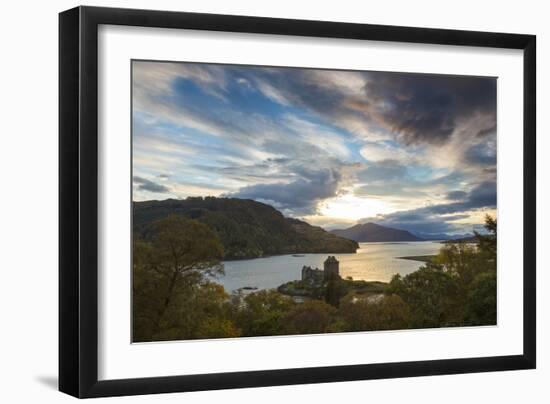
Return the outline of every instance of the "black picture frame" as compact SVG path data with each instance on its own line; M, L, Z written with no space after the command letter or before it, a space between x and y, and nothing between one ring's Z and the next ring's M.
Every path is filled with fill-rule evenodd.
M59 14L59 307L59 390L79 398L283 385L495 371L535 368L536 362L536 117L536 36L528 35L403 27L316 21L111 8L77 7ZM100 24L201 30L400 42L516 49L523 50L524 69L523 110L524 171L523 208L524 229L523 238L523 353L519 355L473 358L289 369L210 374L203 374L100 381L98 375L98 105L98 28Z

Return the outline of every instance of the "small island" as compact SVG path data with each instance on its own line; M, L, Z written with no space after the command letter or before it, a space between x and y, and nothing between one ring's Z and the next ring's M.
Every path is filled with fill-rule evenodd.
M310 299L324 300L328 303L338 307L341 298L348 295L354 302L360 299L372 301L382 297L388 284L383 282L375 281L355 281L350 278L344 279L340 276L339 261L333 256L329 256L324 262L324 269L312 268L309 266L303 266L301 273L301 279L288 282L278 287L277 291L284 295L291 296L298 304Z

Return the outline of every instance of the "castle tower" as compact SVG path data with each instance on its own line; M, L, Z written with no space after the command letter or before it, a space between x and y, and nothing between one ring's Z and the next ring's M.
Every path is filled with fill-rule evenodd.
M324 279L325 281L336 280L340 278L339 271L339 261L333 256L328 256L324 263Z

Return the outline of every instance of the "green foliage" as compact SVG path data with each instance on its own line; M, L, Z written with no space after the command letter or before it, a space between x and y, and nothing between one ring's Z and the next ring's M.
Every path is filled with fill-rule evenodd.
M468 293L465 316L465 323L468 325L496 325L497 311L497 301L496 290L497 280L495 271L482 272L473 280Z
M233 337L240 335L240 331L231 320L231 307L228 297L222 286L211 282L202 282L191 286L187 285L183 288L177 290L178 293L174 295L172 303L168 308L161 319L160 324L151 340L170 340L191 339Z
M496 262L497 224L496 219L486 216L486 226L487 234L483 235L476 233L477 245L471 243L461 242L445 244L433 261L417 271L404 277L395 276L389 285L388 292L398 294L410 306L412 314L411 326L416 328L468 325L485 325L496 324Z
M339 307L340 299L345 296L348 292L348 284L350 283L343 280L334 279L327 282L325 288L325 301L331 305L335 307Z
M496 271L497 249L497 223L496 219L486 214L486 219L485 228L488 233L484 235L482 235L476 232L475 235L478 241L478 247L480 255L484 258L490 268L488 268Z
M332 306L320 300L310 300L292 308L284 318L285 334L302 334L325 333L331 331L331 324L335 321L336 309Z
M361 280L355 281L351 277L343 281L346 288L346 294L353 293L357 295L372 294L380 294L386 292L387 283L383 282L375 281L365 281Z
M399 296L412 308L412 313L411 326L415 328L442 327L441 326L451 325L456 318L457 312L460 308L456 303L459 291L457 277L447 272L431 268L424 267L404 277L396 275L392 278L388 288L388 292Z
M345 322L344 330L349 331L382 330L407 329L411 324L411 314L409 306L403 300L399 295L392 294L384 296L379 295L368 298L359 299L354 296L350 296L342 300L340 307L340 312Z
M326 292L324 287L320 287L311 283L307 281L299 280L294 280L281 285L277 289L277 291L283 294L290 296L300 296L312 298L322 300L325 298Z
M425 267L443 270L445 272L457 275L459 280L465 285L470 283L482 267L486 265L482 256L480 255L476 246L470 243L450 243L443 246L440 250L439 254L433 259L432 263L428 263Z
M236 308L234 315L236 325L240 328L243 336L279 335L283 333L284 329L284 317L296 304L292 299L275 291L267 290L263 290L258 292L249 294L243 298L240 296L234 296L233 303Z
M151 243L154 253L152 264L169 272L183 277L200 272L211 274L223 273L223 268L220 263L223 256L223 247L216 235L210 228L199 222L176 215L171 215L152 224L152 234Z

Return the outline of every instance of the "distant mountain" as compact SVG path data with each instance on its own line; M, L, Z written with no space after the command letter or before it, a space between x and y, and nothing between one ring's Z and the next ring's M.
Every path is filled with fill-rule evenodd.
M225 259L253 258L272 255L303 253L355 253L359 246L356 242L338 236L300 220L284 217L282 213L269 205L251 200L232 198L195 197L182 200L145 201L133 203L133 232L143 238L149 237L152 223L169 215L176 214L197 220L207 225L217 233L224 247Z
M338 230L333 230L330 232L336 235L342 237L359 242L369 242L414 241L423 241L423 239L414 235L408 231L396 229L379 225L374 223L367 223L363 224L358 224L346 229Z

